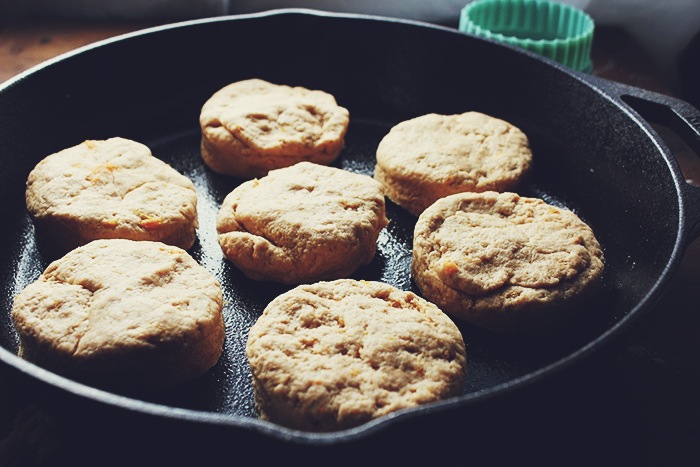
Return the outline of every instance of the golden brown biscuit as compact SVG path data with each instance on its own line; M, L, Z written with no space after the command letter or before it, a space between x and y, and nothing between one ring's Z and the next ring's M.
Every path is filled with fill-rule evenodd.
M223 174L246 178L264 176L270 170L289 166L301 161L307 161L328 165L336 159L342 150L349 121L349 111L337 104L333 96L323 91L275 84L259 79L250 79L233 83L216 92L204 105L200 113L201 138L201 154L206 165L214 171Z
M148 388L172 386L200 376L216 363L222 351L225 336L222 312L222 290L217 280L182 249L158 242L109 239L94 241L76 249L50 264L36 282L29 285L16 297L12 310L12 317L20 339L20 356L50 370L85 382L107 387Z
M360 267L369 263L375 255L378 236L387 223L384 197L381 186L376 180L368 176L308 162L302 162L293 166L271 171L265 177L245 182L234 189L224 200L217 218L217 227L219 243L227 259L251 278L290 284L347 277Z
M451 319L434 305L414 294L380 282L341 280L299 286L279 296L269 304L250 330L245 350L252 370L256 401L262 418L293 428L314 431L328 431L350 428L398 410L433 402L461 394L466 374L466 352L462 335Z
M454 194L438 200L419 216L414 233L412 265L412 276L423 296L452 316L494 331L518 334L538 334L563 325L584 306L586 299L592 296L600 282L604 267L603 252L592 230L571 211L550 205L540 199L522 197L514 193L483 192Z
M112 138L102 141L87 141L49 156L38 163L28 176L26 194L26 204L40 235L63 253L92 240L106 238L159 241L187 249L193 245L196 236L197 220L197 199L193 182L159 159L143 144L123 138Z
M383 183L388 198L417 217L427 207L441 197L460 192L513 191L523 180L530 170L532 155L527 137L520 129L505 121L477 112L468 112L457 115L428 114L399 123L380 141L376 154L375 178Z

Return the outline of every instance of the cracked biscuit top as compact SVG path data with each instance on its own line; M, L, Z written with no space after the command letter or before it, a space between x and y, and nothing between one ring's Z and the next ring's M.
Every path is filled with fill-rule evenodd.
M349 111L338 105L332 95L323 91L275 84L259 79L250 79L229 84L215 93L203 106L200 114L201 138L201 154L206 165L215 172L245 178L264 176L270 170L289 166L301 161L307 161L328 165L336 159L342 149L349 121Z
M293 166L271 171L267 176L245 182L237 187L224 199L217 218L218 240L226 258L252 279L272 281L289 284L341 278L350 275L359 267L368 264L374 257L379 234L388 223L385 212L385 201L381 185L370 176L308 162L302 162Z
M12 317L20 339L20 356L48 369L82 381L112 387L157 387L170 386L198 377L216 363L222 351L225 333L222 312L223 301L221 287L217 280L182 249L159 242L106 239L91 242L52 262L35 282L28 285L14 300Z
M26 191L26 205L38 228L64 252L95 239L112 238L159 241L188 249L194 244L197 225L197 199L194 185L189 179L161 160L153 156L149 148L142 144L125 138L111 138L106 140L89 140L51 155L40 161L28 176Z
M591 298L600 282L604 267L603 251L591 228L572 211L551 205L538 198L521 197L513 192L457 193L438 200L418 217L414 233L412 275L422 294L449 314L474 324L500 332L534 334L559 326L585 306L585 298Z

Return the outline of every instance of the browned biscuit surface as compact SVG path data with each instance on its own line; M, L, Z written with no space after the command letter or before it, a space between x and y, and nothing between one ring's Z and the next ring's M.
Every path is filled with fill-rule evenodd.
M512 191L519 185L530 170L532 155L527 137L520 129L505 121L477 112L468 112L457 115L426 114L400 123L392 128L379 144L376 154L375 178L385 186L387 197L417 217L426 207L441 197L460 192Z
M539 199L522 197L514 193L485 192L456 194L440 199L422 213L415 225L412 266L412 276L424 296L438 305L447 313L476 325L500 332L530 334L539 333L563 324L575 312L580 312L585 299L595 291L604 270L603 252L592 230L571 211L550 205Z
M196 236L197 220L197 200L193 182L153 155L146 145L123 138L112 138L104 141L87 141L49 156L38 163L28 176L26 194L26 205L36 224L38 231L53 242L63 253L92 240L106 238L159 241L187 249L193 245Z
M336 168L305 162L290 167L273 170L265 177L245 182L233 190L223 201L217 220L218 239L226 258L252 279L272 281L289 284L341 278L349 275L361 266L368 264L375 255L378 236L388 222L385 213L385 203L381 185L371 177Z
M313 431L328 431L349 428L398 410L432 402L461 394L466 373L466 350L460 331L450 319L434 305L410 292L402 291L384 283L343 279L300 286L279 296L268 305L249 333L246 350L252 372L257 402L262 418L294 428Z
M36 282L29 285L16 297L12 310L12 317L20 339L20 356L56 372L83 381L111 387L163 387L185 382L201 375L216 363L222 351L225 334L222 312L222 290L217 280L182 249L158 242L110 239L94 241L76 249L50 264Z
M343 147L349 120L349 111L337 104L333 96L323 91L270 83L259 79L250 79L233 83L216 92L203 106L200 116L202 157L207 166L216 172L246 178L263 176L270 170L289 166L301 161L307 161L328 165L336 159Z

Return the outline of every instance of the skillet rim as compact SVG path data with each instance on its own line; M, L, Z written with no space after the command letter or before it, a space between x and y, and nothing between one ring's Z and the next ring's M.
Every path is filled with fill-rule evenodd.
M643 315L651 310L666 288L682 257L690 230L687 221L687 190L679 167L663 140L641 116L621 99L612 82L569 69L546 57L493 40L470 35L445 26L414 20L366 14L329 12L305 8L282 8L247 14L227 15L183 21L151 27L119 35L92 43L61 54L34 66L10 78L0 85L0 93L7 92L17 83L26 79L43 69L71 57L97 49L108 44L174 29L182 29L193 26L282 15L310 15L319 17L395 23L441 31L459 36L468 36L473 40L492 43L528 56L533 60L543 62L592 89L600 97L608 101L621 111L636 125L642 128L647 137L652 141L669 169L679 206L678 221L674 245L664 268L651 288L622 318L594 339L567 355L541 368L492 387L415 408L398 411L354 428L325 433L296 430L254 418L174 407L132 398L89 386L51 372L20 358L0 346L0 364L5 365L31 379L33 383L45 383L51 391L57 390L113 408L117 408L131 413L234 429L251 429L260 434L276 437L280 440L316 444L332 444L365 437L406 419L436 412L465 407L508 394L536 383L579 362L609 346L631 328Z

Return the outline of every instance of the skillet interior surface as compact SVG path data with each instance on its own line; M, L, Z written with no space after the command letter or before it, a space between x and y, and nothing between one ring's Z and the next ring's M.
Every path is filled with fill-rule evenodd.
M566 331L541 339L497 336L458 322L467 344L470 372L460 402L480 397L569 363L618 332L631 317L650 305L668 271L679 236L678 172L642 123L584 79L525 53L443 28L378 18L285 11L268 14L190 22L130 35L64 57L9 83L0 93L0 129L2 213L5 225L2 234L0 345L11 354L17 352L17 338L9 316L13 297L40 274L53 258L40 247L24 206L24 183L29 172L42 157L85 140L122 136L146 143L156 155L195 181L200 219L198 241L189 253L220 280L224 289L227 338L222 359L209 373L192 383L167 392L127 396L165 406L243 419L256 419L244 347L248 329L270 300L288 288L273 284L251 282L224 260L216 241L214 220L224 196L243 180L214 174L203 165L199 152L198 114L207 97L226 84L254 76L273 82L326 90L350 111L351 121L344 150L335 166L372 175L376 145L395 123L429 112L448 114L477 110L512 122L529 136L534 155L534 176L520 193L572 209L593 227L606 254L605 288L595 309ZM375 260L352 277L384 281L404 289L413 289L409 268L414 219L389 201L388 212L391 224L380 237Z

